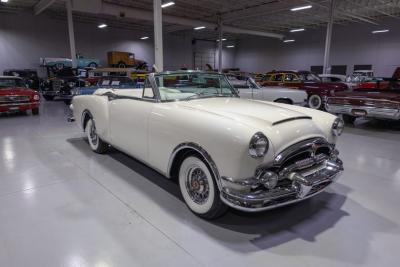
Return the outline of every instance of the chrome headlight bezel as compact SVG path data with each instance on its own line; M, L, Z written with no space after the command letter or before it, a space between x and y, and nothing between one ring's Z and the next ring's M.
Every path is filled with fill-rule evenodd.
M343 133L344 127L344 121L340 118L336 118L332 125L332 134L335 136L339 136Z
M253 135L253 136L250 141L249 146L249 155L253 158L260 158L265 156L268 151L269 146L269 142L267 137L262 133L258 132Z

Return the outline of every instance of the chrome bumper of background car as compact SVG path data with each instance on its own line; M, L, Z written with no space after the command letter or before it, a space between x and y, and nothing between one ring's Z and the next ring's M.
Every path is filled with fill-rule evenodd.
M338 105L326 104L326 110L331 113L338 114L344 114L359 117L365 117L385 119L394 120L400 120L400 110L398 109L384 108L377 108L369 106L362 106L342 105ZM365 111L365 115L357 115L356 111Z
M13 106L11 107L18 106L23 106L38 105L41 103L37 102L31 102L21 103L15 102L17 103L12 103L0 104L1 107L8 106Z

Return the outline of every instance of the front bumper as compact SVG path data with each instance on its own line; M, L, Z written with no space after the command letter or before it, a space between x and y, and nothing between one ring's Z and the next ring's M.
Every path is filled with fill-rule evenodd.
M256 172L255 177L239 179L234 179L222 176L220 180L220 196L222 201L229 206L236 209L249 212L256 212L270 209L301 201L322 192L340 176L343 170L343 163L338 157L338 152L333 145L328 144L324 141L318 140L307 140L289 148L276 157L274 163L270 166L261 166ZM267 172L276 174L278 181L276 185L273 189L267 189L261 175ZM311 156L299 160L298 156L302 154ZM319 149L325 153L315 152Z
M400 120L400 110L391 108L379 108L368 106L339 105L326 104L326 110L331 113L338 114L343 114L352 116L357 117L364 117L381 119L396 120Z
M16 112L29 110L34 109L39 107L40 103L41 102L31 102L29 103L14 103L0 104L0 113L11 113Z

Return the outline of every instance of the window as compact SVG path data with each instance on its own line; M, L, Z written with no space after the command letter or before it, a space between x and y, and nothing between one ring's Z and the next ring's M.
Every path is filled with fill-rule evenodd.
M311 66L310 71L311 69L311 72L318 74L322 74L323 72L323 66L319 66L321 65L317 66Z
M148 78L146 76L146 78L143 89L143 98L152 99L156 98L154 96L154 94L153 89L150 82Z
M290 73L286 74L285 75L285 82L288 82L299 81L299 77L298 79L297 75Z
M346 75L347 71L347 65L332 65L330 74L335 74Z
M283 78L283 74L275 74L274 76L273 74L271 81L280 82L281 82Z

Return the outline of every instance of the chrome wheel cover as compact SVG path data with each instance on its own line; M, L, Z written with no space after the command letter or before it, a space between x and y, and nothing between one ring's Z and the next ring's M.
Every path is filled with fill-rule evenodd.
M186 188L187 191L190 197L195 203L200 204L200 205L205 203L208 199L209 195L209 185L207 177L203 170L197 166L192 166L192 167L188 169L185 176L186 180L185 182Z
M89 137L92 145L95 146L97 145L98 141L98 137L94 123L92 121L91 126L89 130L90 131L89 133Z

